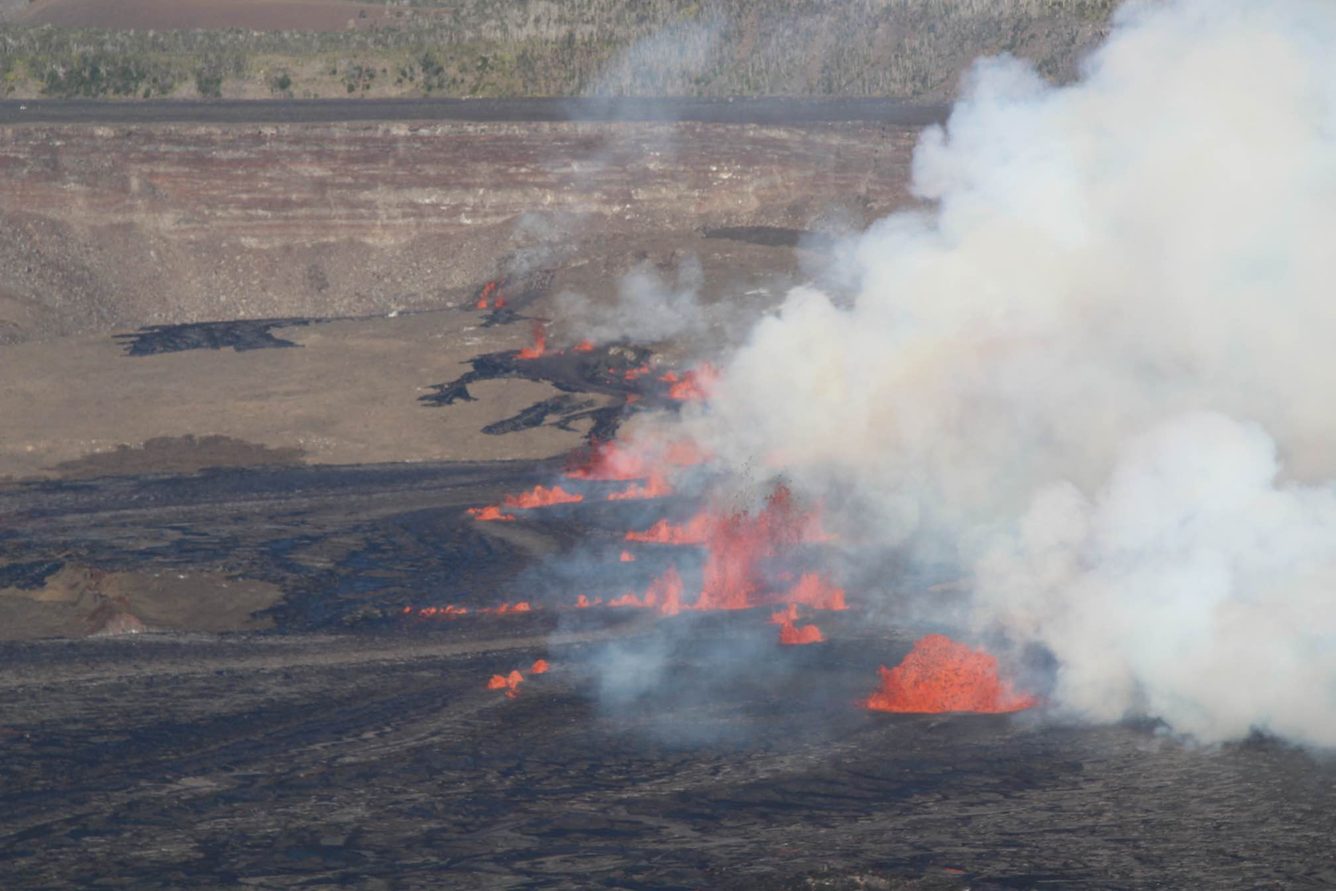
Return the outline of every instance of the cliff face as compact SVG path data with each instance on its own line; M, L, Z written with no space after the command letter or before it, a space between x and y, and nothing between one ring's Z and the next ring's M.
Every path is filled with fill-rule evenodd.
M535 244L573 256L597 254L607 238L743 225L805 227L836 205L843 215L871 219L908 200L905 186L916 130L867 123L783 127L737 124L447 123L244 126L157 125L140 127L18 126L0 132L0 222L9 236L0 243L0 340L14 341L156 323L292 315L355 315L449 305L478 284L502 273Z

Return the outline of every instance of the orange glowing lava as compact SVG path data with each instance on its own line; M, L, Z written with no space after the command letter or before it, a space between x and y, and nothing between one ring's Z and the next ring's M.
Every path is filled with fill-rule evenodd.
M531 674L539 674L546 673L550 667L549 663L543 659L538 659L532 666L530 670Z
M939 634L931 634L916 642L913 649L895 669L878 668L882 686L865 701L866 708L879 711L906 713L970 712L981 713L1005 713L1019 711L1036 705L1038 700L1032 696L1019 694L1007 683L999 678L997 659L983 650L977 650Z
M611 493L607 496L607 500L621 500L650 499L663 497L673 494L673 488L663 476L656 473L651 475L646 484L634 483L622 491Z
M592 351L596 348L593 343L587 340L583 340L573 348L575 352L588 352Z
M692 609L743 609L778 603L801 603L819 609L846 609L844 592L815 573L805 573L788 592L776 591L761 572L765 561L790 550L798 544L827 540L817 512L802 512L795 507L789 489L780 486L757 513L741 512L726 514L710 509L702 511L685 524L675 525L661 519L647 530L626 532L626 540L676 545L704 544L706 551L702 588Z
M780 644L785 645L802 645L823 642L824 639L819 628L810 624L799 628L787 622L780 627Z
M509 521L517 519L512 515L504 514L499 506L492 505L480 508L469 508L467 512L471 516L480 521Z
M786 609L772 613L770 620L771 624L787 625L797 621L798 617L797 604L792 602Z
M495 293L499 286L499 281L489 281L483 288L475 305L477 309L486 309L489 305L489 298ZM495 305L498 307L504 306L504 300L499 299Z
M586 608L599 605L603 602L601 597L590 601L586 595L582 594L577 596L577 601L575 605L578 608Z
M505 690L507 698L514 698L517 694L519 685L525 680L519 670L513 670L507 675L492 675L487 684L487 689Z
M838 611L847 609L844 590L832 585L818 574L805 572L784 598L793 603L802 603L817 609Z
M485 608L480 611L486 613L505 614L532 611L532 607L527 601L521 601L514 604L504 603L494 608Z
M698 464L709 459L708 455L688 439L664 443L647 440L634 439L627 441L611 441L596 443L577 460L567 465L565 475L573 478L596 480L625 480L648 479L657 473L662 475L666 467L681 467Z
M635 368L629 369L624 372L624 379L628 381L633 381L651 372L649 365L642 365Z
M668 394L670 398L680 401L700 401L708 399L719 377L719 372L711 363L707 362L683 373L680 380L671 386Z
M527 347L519 351L518 357L522 359L536 359L544 355L546 348L546 335L545 328L539 323L535 323L533 330L535 344L531 347Z
M507 495L502 504L508 508L529 509L583 501L583 495L568 493L559 486L548 488L538 485L532 491L515 495Z
M742 609L778 602L806 602L793 594L805 594L797 587L784 596L765 596L760 570L762 561L786 551L803 542L814 540L816 515L797 511L788 488L778 487L757 514L737 513L716 520L707 534L707 557L704 568L702 590L696 604L697 609Z
M426 607L418 610L418 615L426 617L440 616L453 617L468 614L468 608L459 608L452 605L448 605L444 607Z
M702 512L684 525L672 525L665 519L661 519L644 532L629 531L624 536L627 541L648 542L679 545L700 544L704 542L714 528L717 518L712 512Z
M681 600L684 588L683 581L675 566L671 566L663 575L651 583L643 599L629 593L610 601L608 605L615 607L637 607L654 609L667 616L678 614L682 608Z
M620 562L635 562L637 559L635 555L629 551L623 550L620 555Z

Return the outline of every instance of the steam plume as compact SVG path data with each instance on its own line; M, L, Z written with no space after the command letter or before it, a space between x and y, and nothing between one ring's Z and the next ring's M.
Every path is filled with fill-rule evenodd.
M1042 642L1060 659L1055 705L1097 720L1144 712L1207 741L1236 737L1256 726L1319 745L1336 745L1336 457L1336 302L1329 294L1336 271L1336 55L1336 8L1320 2L1181 1L1128 4L1074 86L1052 87L1023 62L1005 56L978 62L946 127L927 131L914 158L914 191L934 208L883 219L862 236L855 251L858 298L845 308L812 288L794 290L778 314L761 322L731 362L710 406L690 421L700 442L739 470L780 461L793 485L825 501L829 522L858 517L851 535L928 560L951 559L975 575L974 621L1019 643Z

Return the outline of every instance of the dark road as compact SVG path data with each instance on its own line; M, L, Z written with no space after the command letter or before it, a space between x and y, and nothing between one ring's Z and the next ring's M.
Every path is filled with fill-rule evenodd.
M106 124L124 125L170 123L227 124L290 123L320 123L362 121L553 122L666 122L679 121L738 124L814 124L840 122L871 122L915 128L946 120L949 105L917 105L894 99L699 98L532 98L528 99L389 99L154 101L50 100L0 100L0 125L31 123Z

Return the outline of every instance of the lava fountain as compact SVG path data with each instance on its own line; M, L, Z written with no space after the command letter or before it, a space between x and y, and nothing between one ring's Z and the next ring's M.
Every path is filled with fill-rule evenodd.
M895 669L880 667L881 687L863 703L870 710L901 713L934 713L947 712L1010 713L1033 707L1039 702L1036 697L1018 693L999 677L997 659L984 651L974 649L940 634L931 634L916 642L913 649Z

